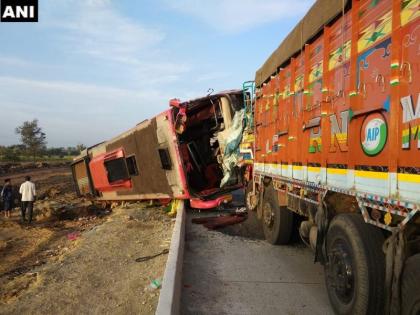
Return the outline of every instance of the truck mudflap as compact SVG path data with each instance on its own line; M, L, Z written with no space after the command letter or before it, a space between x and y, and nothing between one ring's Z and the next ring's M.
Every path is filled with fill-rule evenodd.
M401 277L404 265L406 246L406 238L404 234L404 230L399 230L391 235L385 242L383 247L385 254L386 263L385 276L385 314L401 314Z

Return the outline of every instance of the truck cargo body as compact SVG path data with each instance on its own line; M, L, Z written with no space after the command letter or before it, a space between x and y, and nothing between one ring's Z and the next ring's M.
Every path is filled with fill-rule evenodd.
M420 0L365 0L339 1L319 0L279 47L256 73L256 99L254 111L254 176L248 199L253 201L247 208L255 209L264 226L266 237L271 243L288 243L293 219L288 212L303 218L299 230L302 237L315 251L316 259L326 266L327 287L334 310L338 313L373 314L385 312L396 314L415 314L420 311L420 291L412 288L410 297L403 291L400 296L401 274L410 259L420 262L420 96ZM363 277L370 279L371 293L362 293L356 269L360 267L351 243L358 242L365 258L360 258L369 270ZM420 264L413 273L420 284ZM382 252L383 241L373 243L373 239L387 239ZM372 251L374 258L367 257L367 251ZM348 272L338 272L344 265ZM344 231L354 225L352 232ZM416 293L419 298L411 298Z
M270 174L298 180L307 180L316 184L334 187L353 193L369 194L376 198L385 198L392 202L407 202L414 210L420 202L420 148L419 133L420 129L419 68L418 43L405 43L417 37L411 32L418 32L419 24L417 18L401 26L395 26L398 31L392 33L392 1L383 0L374 8L368 10L369 1L358 1L359 10L367 10L364 16L358 17L356 26L352 28L351 10L330 27L326 27L325 33L309 44L274 76L263 84L257 97L256 114L257 134L255 168L258 173ZM401 16L406 16L403 10Z
M78 194L91 196L98 200L110 201L156 199L190 199L192 205L198 204L202 207L213 207L230 199L229 191L241 184L240 177L235 174L236 170L225 170L224 165L224 148L227 144L229 133L236 131L241 138L242 127L234 130L232 124L237 113L240 117L242 106L242 91L236 90L208 96L182 103L177 100L171 100L171 108L151 119L146 120L124 133L110 140L87 149L72 164L73 177Z

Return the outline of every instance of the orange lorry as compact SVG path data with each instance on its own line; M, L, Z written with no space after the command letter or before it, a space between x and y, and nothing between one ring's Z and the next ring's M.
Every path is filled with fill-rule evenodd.
M318 0L304 17L256 73L255 84L254 124L253 179L248 186L246 200L250 214L254 211L262 223L266 239L273 244L288 244L294 226L298 221L301 238L315 250L315 260L325 265L325 278L331 305L337 314L420 314L420 53L420 0Z

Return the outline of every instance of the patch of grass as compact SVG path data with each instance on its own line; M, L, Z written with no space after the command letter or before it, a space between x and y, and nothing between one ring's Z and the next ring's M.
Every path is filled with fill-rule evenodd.
M35 158L21 155L13 158L5 156L0 155L0 161L5 162L57 162L65 162L72 161L72 159L76 156L65 155L67 156L39 156Z

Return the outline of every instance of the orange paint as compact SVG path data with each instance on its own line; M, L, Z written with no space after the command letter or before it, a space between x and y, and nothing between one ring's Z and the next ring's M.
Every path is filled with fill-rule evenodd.
M418 102L420 82L419 47L420 34L419 13L415 9L415 0L403 7L401 0L383 0L375 3L370 0L354 0L351 9L325 28L323 34L304 46L299 54L290 60L262 89L261 97L257 99L255 117L256 131L256 162L329 167L340 165L350 169L369 167L379 167L388 172L397 172L399 168L420 167L420 113L420 109L416 112Z

